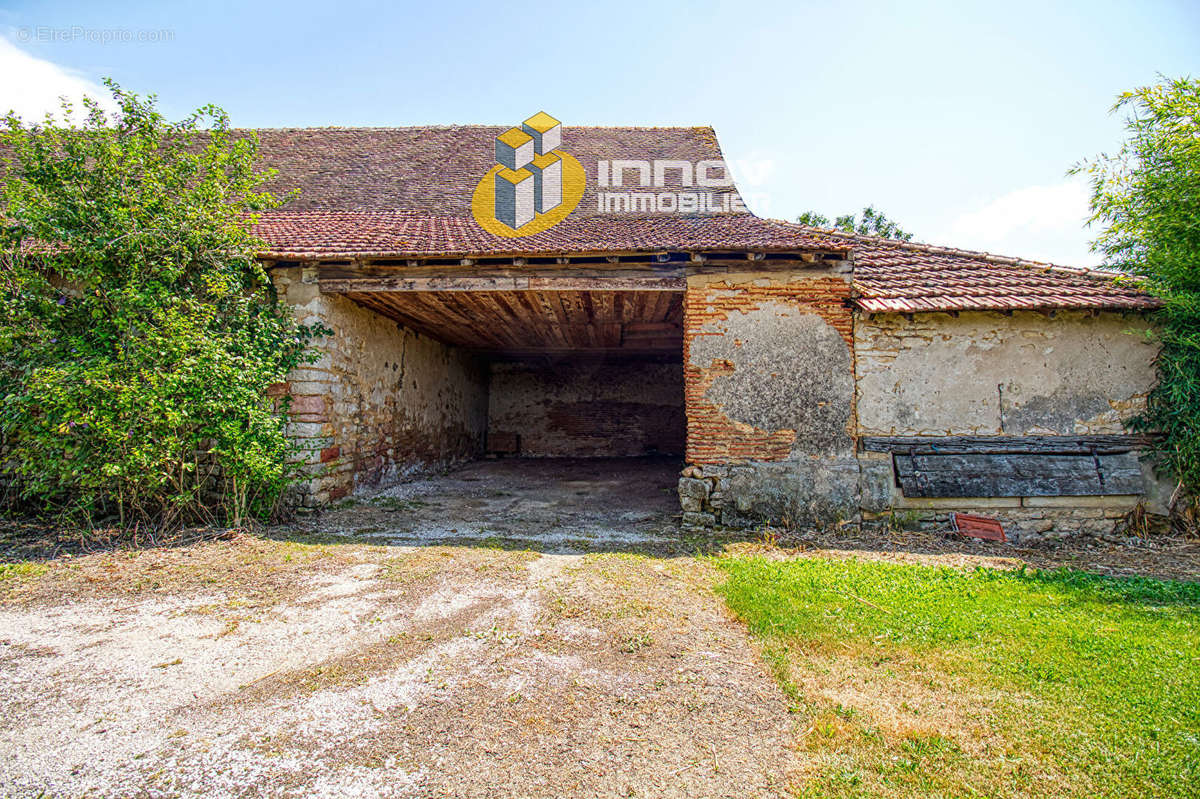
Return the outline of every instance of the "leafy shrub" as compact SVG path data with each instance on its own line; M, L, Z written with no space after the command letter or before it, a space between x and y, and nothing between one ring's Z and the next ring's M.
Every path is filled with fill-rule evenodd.
M1179 482L1180 494L1193 507L1200 490L1200 79L1169 79L1121 95L1113 110L1125 110L1127 137L1119 151L1076 166L1073 171L1090 175L1092 222L1105 226L1095 246L1110 266L1143 278L1148 288L1164 301L1157 317L1161 351L1157 361L1158 383L1150 395L1146 411L1131 421L1133 429L1164 434L1153 454L1159 469Z
M260 187L271 175L256 170L257 138L230 129L226 113L210 105L178 122L168 122L155 108L155 99L130 94L109 81L118 109L110 118L94 100L84 99L82 117L64 102L62 120L28 124L10 113L0 131L2 214L0 222L0 448L12 484L8 499L41 513L89 521L115 515L122 525L225 520L238 527L248 515L269 515L293 476L283 408L273 404L266 389L309 358L308 341L325 330L297 325L254 256L262 245L251 232L256 213L280 202Z

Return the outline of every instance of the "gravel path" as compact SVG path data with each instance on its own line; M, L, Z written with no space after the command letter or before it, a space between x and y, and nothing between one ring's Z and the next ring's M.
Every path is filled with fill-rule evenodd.
M296 545L241 538L164 552L88 557L66 570L28 580L0 603L0 785L7 794L64 796L537 797L778 795L788 776L794 731L782 697L742 631L707 588L713 576L702 561L619 554L555 554L477 547L328 545L295 566ZM212 590L195 577L211 569L225 575Z

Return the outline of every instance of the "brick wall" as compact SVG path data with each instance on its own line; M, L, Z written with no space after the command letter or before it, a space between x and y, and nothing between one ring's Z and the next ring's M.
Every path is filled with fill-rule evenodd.
M733 337L733 346L741 348L748 338L764 334L753 325L742 327L731 323L731 316L745 317L755 311L791 309L800 314L812 314L823 320L842 337L848 347L853 347L853 314L846 304L852 287L844 274L805 275L801 273L778 277L764 275L714 280L690 278L685 298L684 356L686 409L688 426L687 461L693 464L717 464L750 460L777 461L787 459L797 443L797 429L768 430L730 417L708 394L716 379L734 376L735 366L731 360L722 358L696 363L691 354L698 341L707 337ZM775 342L783 348L787 342Z
M518 436L520 455L539 457L579 456L588 457L621 457L654 454L683 454L685 431L682 370L680 364L633 361L614 363L583 362L544 365L524 363L497 363L492 366L489 394L489 441L498 443L491 449L508 450Z
M290 268L272 272L283 299L293 306L300 322L320 321L335 333L315 343L320 355L318 362L295 370L274 393L291 396L289 433L302 445L301 461L309 479L301 488L300 502L311 507L344 497L357 489L394 482L407 474L437 470L481 455L487 416L487 367L465 353L407 329L340 296L320 294L313 269Z
M689 276L684 308L686 409L688 425L687 462L679 487L684 523L744 525L765 521L827 527L858 516L858 467L854 451L854 397L853 316L848 304L851 293L848 263L828 265L751 273Z

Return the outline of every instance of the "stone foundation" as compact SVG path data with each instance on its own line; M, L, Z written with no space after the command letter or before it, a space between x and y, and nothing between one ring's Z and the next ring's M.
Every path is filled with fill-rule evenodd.
M1116 538L1124 519L1137 503L1136 498L1130 499L1120 498L1126 501L1102 507L1086 507L1086 502L1080 503L1081 507L1043 508L1032 507L984 508L959 507L955 511L981 515L996 519L1003 525L1007 539L1014 544L1026 545L1043 541L1059 540L1081 535L1088 535L1103 539ZM948 530L952 528L951 510L921 509L897 509L888 514L868 519L864 516L864 524L876 524L905 529ZM1084 497L1079 499L1088 500L1117 498Z
M719 525L741 527L765 523L781 523L788 526L827 527L858 519L858 497L855 489L859 468L852 457L744 463L730 466L712 465L687 467L678 483L684 523L693 526Z

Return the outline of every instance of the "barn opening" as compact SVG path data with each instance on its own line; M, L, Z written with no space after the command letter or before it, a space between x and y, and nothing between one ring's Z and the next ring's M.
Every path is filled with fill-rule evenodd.
M386 289L344 291L342 296L409 329L462 352L477 368L475 384L485 397L470 400L486 410L481 431L476 424L471 445L477 458L588 458L620 470L620 459L641 458L662 460L665 472L674 475L682 463L686 437L682 359L683 327L683 291L672 283L653 281L654 290L593 288L579 281L549 287L527 286L517 290L465 290L451 281L445 288L431 288L438 283L413 281ZM436 404L439 398L426 396L423 401Z

